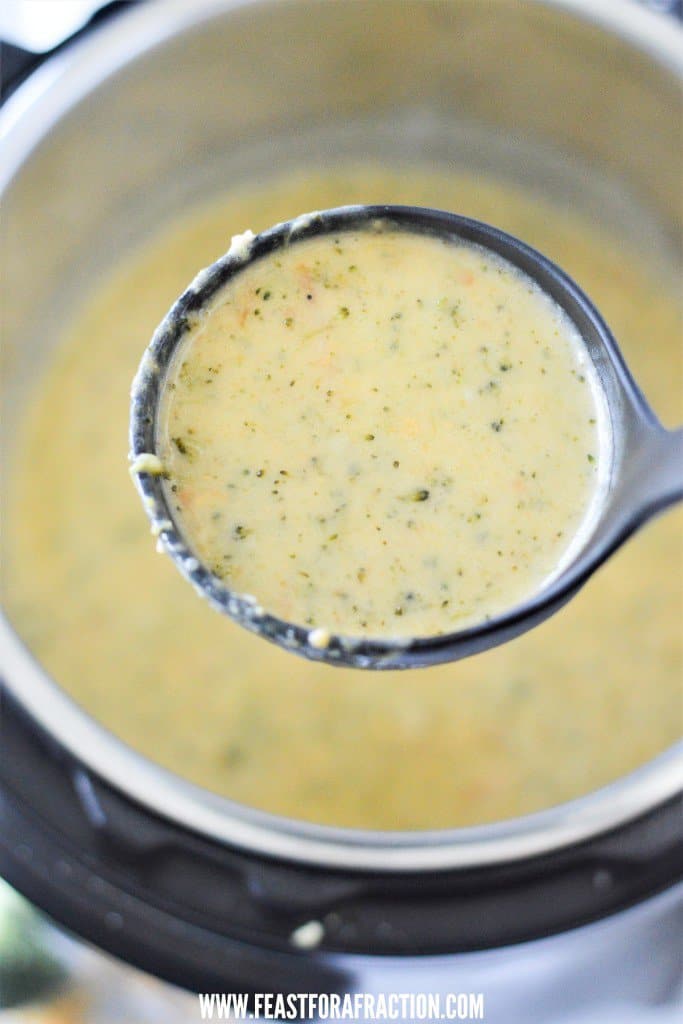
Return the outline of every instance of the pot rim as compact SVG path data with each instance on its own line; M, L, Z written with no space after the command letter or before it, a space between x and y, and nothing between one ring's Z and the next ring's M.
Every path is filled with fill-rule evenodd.
M51 680L14 631L8 619L0 614L0 649L3 653L2 684L46 732L74 757L115 788L147 809L197 833L259 855L329 868L386 872L414 872L470 868L522 860L568 847L620 827L675 796L683 787L683 741L634 771L605 786L573 800L524 816L475 827L412 831L375 831L318 825L257 810L201 788L135 752L95 720ZM30 155L55 125L94 88L154 47L211 18L261 0L198 0L190 6L183 0L152 0L128 10L90 37L79 41L41 66L10 98L0 114L0 137L4 137L5 162L0 173L0 194L6 189ZM527 0L531 3L562 9L619 36L683 78L683 32L657 15L621 0Z

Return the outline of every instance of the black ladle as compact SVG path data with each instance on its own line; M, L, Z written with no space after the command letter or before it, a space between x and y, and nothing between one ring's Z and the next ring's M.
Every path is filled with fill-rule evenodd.
M227 254L201 273L163 319L146 351L132 388L130 426L131 471L161 546L205 599L239 624L288 649L315 660L367 669L402 669L458 660L508 641L541 623L565 604L610 555L649 519L683 497L683 429L668 431L661 425L633 378L607 325L586 295L559 267L520 240L488 225L449 212L415 207L357 205L313 213L275 226L258 235L238 237ZM479 245L500 256L529 276L564 310L581 334L602 386L609 415L609 439L599 457L608 462L603 500L583 544L563 570L537 593L500 615L453 633L419 638L348 637L292 624L264 611L253 597L233 592L197 558L179 530L162 478L162 467L157 457L158 415L168 369L176 350L189 329L188 315L201 311L228 280L254 261L264 259L279 249L316 236L371 227L380 223L392 230L401 230Z

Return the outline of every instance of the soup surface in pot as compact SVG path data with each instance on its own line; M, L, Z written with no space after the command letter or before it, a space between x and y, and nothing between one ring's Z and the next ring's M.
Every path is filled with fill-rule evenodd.
M358 202L394 202L447 208L499 225L545 252L576 278L604 313L655 408L669 425L678 417L680 313L674 293L637 253L575 212L562 211L517 188L473 177L424 170L350 166L340 170L284 177L228 195L169 224L98 286L74 318L25 418L10 488L6 578L10 615L26 642L50 673L84 708L132 746L175 772L224 795L270 811L323 823L374 828L433 828L480 823L533 811L586 792L642 764L677 738L681 715L681 576L676 567L681 545L681 513L669 514L650 526L613 559L559 615L511 644L457 664L405 673L371 674L305 662L257 639L208 607L155 549L126 467L130 380L153 329L197 268L212 262L247 223L256 231L300 211Z
M165 470L167 499L194 554L234 591L251 594L266 611L311 630L321 647L330 633L395 637L435 635L478 622L509 609L540 588L567 558L595 502L602 444L598 424L601 387L579 332L562 309L523 272L484 249L380 225L295 242L239 270L192 319L172 360L161 408L157 453Z

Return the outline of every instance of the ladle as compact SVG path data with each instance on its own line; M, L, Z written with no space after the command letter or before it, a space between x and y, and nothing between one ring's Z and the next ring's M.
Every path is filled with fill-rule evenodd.
M606 323L583 291L554 263L518 239L484 223L443 211L416 207L355 205L309 214L275 226L256 236L244 236L228 253L200 274L163 319L146 352L132 387L130 429L131 471L161 547L168 553L182 573L211 604L243 626L265 638L309 658L357 668L396 669L419 667L463 658L508 641L534 627L562 607L617 548L649 519L683 497L683 429L669 431L661 425L633 378ZM500 256L527 274L565 311L582 336L604 392L608 413L610 438L599 457L607 461L602 503L582 544L570 562L541 590L502 614L456 632L426 637L406 638L331 635L277 618L260 607L256 598L234 592L198 560L178 526L157 457L158 417L167 371L177 348L188 332L188 318L200 312L219 289L247 265L306 238L376 226L379 222L391 229L416 232L479 245Z

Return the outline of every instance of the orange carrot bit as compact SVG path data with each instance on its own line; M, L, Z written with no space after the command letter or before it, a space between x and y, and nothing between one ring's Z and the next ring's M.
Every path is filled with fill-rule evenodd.
M189 509L214 504L218 504L224 495L220 489L216 488L210 490L198 492L188 486L179 490L175 496L184 508Z
M400 434L403 436L414 439L418 437L420 433L419 421L415 418L406 418L401 422Z
M312 270L306 263L298 263L295 268L299 276L301 286L310 292L312 290L314 283L314 278Z
M187 508L191 507L194 497L193 491L189 488L186 487L179 490L175 493L175 497L181 505Z

